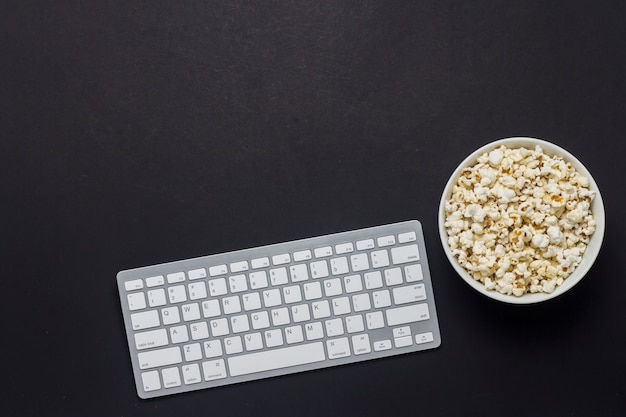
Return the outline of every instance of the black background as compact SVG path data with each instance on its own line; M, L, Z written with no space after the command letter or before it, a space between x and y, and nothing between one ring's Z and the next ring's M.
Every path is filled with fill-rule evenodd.
M626 273L624 262L624 163L626 44L626 9L623 1L282 1L230 1L70 2L4 1L0 7L0 173L2 200L0 325L2 364L0 398L4 415L138 416L211 415L320 415L399 416L404 415L619 416L626 411ZM136 396L115 281L118 270L415 218L423 223L443 341L437 350L145 401ZM606 208L607 229L600 257L586 278L572 291L546 304L512 307L486 299L462 282L446 260L437 235L437 205L447 178L465 156L486 143L507 136L531 136L550 140L572 152L589 168L600 187Z

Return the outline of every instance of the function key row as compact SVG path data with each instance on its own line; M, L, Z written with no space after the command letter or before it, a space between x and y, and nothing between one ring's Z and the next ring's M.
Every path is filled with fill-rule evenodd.
M224 264L208 267L208 275L205 267L187 271L187 276L190 281L209 277L214 277L230 273L247 272L250 268L258 269L287 264L292 262L292 255L294 262L301 262L310 260L314 258L322 258L354 252L354 245L349 242L335 245L333 250L333 246L327 246L314 249L313 253L309 250L296 251L292 254L286 253L272 256L271 261L269 257L251 259L250 264L246 261L235 262L228 265ZM399 234L396 241L396 236L390 235L377 238L376 242L372 239L361 240L356 242L356 249L360 251L373 249L377 246L382 247L392 246L398 243L402 244L416 241L416 235L413 231ZM161 275L145 278L146 287L152 287L164 285L166 280L169 285L185 281L185 272L176 272L167 274L165 278ZM131 291L143 289L144 285L142 278L125 282L125 291Z

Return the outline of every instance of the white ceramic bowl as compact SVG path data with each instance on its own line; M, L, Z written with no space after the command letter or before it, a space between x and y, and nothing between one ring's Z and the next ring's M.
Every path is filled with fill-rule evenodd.
M528 304L542 302L556 297L566 292L579 282L586 274L593 264L601 248L605 229L605 214L603 202L597 185L592 176L582 163L567 151L552 143L539 139L524 137L512 137L492 142L478 149L467 157L455 170L445 186L440 203L438 217L440 238L445 252L450 262L456 271L472 288L489 297L506 303L521 304ZM444 225L445 219L445 202L450 198L452 190L464 168L475 165L479 156L502 145L511 148L525 147L533 150L538 144L547 155L557 155L563 157L565 161L570 162L577 172L587 177L590 183L589 188L597 193L591 205L591 211L597 223L596 229L583 255L583 259L574 271L564 281L562 285L557 287L552 293L530 293L519 296L502 294L493 290L486 290L483 283L477 281L461 266L453 255L447 241L448 235Z

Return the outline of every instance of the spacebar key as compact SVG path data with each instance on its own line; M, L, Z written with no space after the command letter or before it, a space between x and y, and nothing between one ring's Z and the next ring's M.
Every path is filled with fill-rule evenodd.
M323 344L319 342L314 343L255 353L228 358L228 360L231 376L236 376L289 367L294 366L323 361L326 359Z

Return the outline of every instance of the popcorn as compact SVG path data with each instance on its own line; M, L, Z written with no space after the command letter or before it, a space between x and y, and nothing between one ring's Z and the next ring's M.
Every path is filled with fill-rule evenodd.
M486 289L519 297L526 293L553 292L580 263L587 244L597 225L590 208L596 193L589 189L589 180L575 171L572 166L560 157L546 155L540 147L511 149L501 146L478 157L476 164L463 170L444 206L446 218L444 223L448 236L448 243L460 265L468 271L474 279L483 283Z

